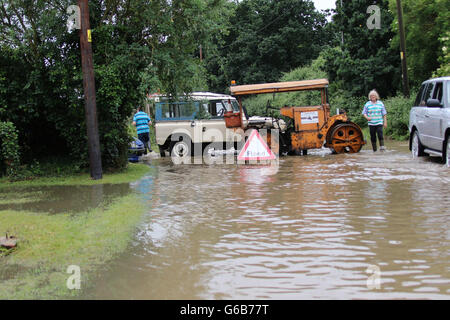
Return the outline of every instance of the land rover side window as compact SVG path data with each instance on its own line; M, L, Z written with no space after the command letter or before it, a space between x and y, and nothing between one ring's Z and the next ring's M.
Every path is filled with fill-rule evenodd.
M236 100L232 100L231 103L232 101L232 110L235 114L236 113L240 111L239 105Z
M163 118L174 118L175 116L175 110L174 105L167 103L163 103L165 104L160 104L161 109Z
M435 86L434 92L433 95L433 99L437 99L442 105L443 89L443 83L441 82L437 82Z
M223 100L212 100L208 102L208 111L212 118L223 118L224 113L226 110L225 106L222 101Z
M423 95L425 87L426 87L426 84L423 84L420 88L419 92L418 92L414 106L418 106L421 105L421 101L422 101L421 99Z
M195 115L195 119L211 119L212 117L209 111L209 105L207 101L200 102L200 104L199 110Z
M157 104L156 120L189 120L194 119L197 109L196 103L192 102L176 102L172 103L165 102Z
M223 100L223 105L224 103L225 108L224 112L231 111L234 113L240 112L239 111L239 106L236 100L233 100L229 99L227 100Z
M424 95L420 104L420 106L426 106L427 104L428 99L432 98L432 94L435 83L434 82L430 82L427 87L425 91Z

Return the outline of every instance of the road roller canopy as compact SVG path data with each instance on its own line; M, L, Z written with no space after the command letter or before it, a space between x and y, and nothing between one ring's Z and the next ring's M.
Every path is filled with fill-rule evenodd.
M257 84L247 85L231 86L230 89L232 95L236 96L254 94L272 93L283 92L299 91L308 90L320 89L328 87L329 83L327 79L316 79L312 80L294 81L271 83Z

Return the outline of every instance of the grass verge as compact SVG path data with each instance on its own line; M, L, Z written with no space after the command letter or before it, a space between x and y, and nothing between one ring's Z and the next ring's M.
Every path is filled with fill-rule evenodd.
M143 176L146 173L150 171L150 167L146 165L129 163L128 168L122 172L108 174L104 174L102 180L92 180L89 174L85 173L61 177L41 177L29 180L10 182L7 177L1 178L0 181L0 188L15 187L49 186L80 185L112 184L125 183L131 182L136 180Z
M0 235L8 231L19 239L18 247L13 252L0 251L0 299L40 299L75 298L81 290L69 290L66 283L72 274L67 273L69 265L74 265L80 268L82 289L89 287L89 281L98 269L126 249L132 237L133 231L141 218L145 208L139 199L138 195L133 193L117 199L105 208L97 207L76 215L66 214L51 215L29 211L20 211L8 210L0 211ZM103 182L108 181L118 183L134 181L141 177L143 172L148 172L148 166L142 165L133 165L130 173L126 172L119 174L124 176L111 178L105 176ZM69 181L80 183L86 180L74 176ZM48 181L44 179L45 184L57 185L57 180ZM146 170L137 167L144 166ZM91 184L98 184L94 180ZM68 184L65 180L63 185Z

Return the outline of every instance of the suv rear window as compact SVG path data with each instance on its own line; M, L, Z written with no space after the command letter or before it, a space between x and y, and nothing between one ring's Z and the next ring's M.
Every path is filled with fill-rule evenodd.
M447 105L450 106L450 82L448 81L446 82L447 94Z
M414 105L417 106L421 105L421 99L424 92L424 90L426 86L426 84L424 84L421 86L416 98L415 103Z
M433 99L437 99L442 105L443 99L442 101L443 93L443 83L441 82L437 82L435 86L434 92L433 95Z
M435 82L430 82L428 84L421 102L420 101L420 106L426 106L428 99L432 98L433 89L435 85Z

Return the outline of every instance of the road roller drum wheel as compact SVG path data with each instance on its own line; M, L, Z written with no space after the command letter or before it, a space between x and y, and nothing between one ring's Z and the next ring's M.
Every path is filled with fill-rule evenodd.
M362 131L356 124L352 123L341 123L331 128L330 133L327 138L329 147L337 153L356 153L360 151L362 147L365 143L363 137Z

